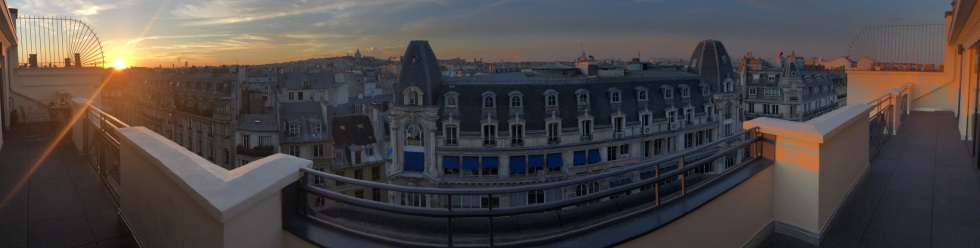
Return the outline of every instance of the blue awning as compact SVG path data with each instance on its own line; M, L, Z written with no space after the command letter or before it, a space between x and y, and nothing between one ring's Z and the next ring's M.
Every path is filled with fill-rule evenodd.
M586 156L586 152L584 151L575 151L573 161L574 161L574 165L583 165L587 163Z
M529 167L534 168L543 168L545 164L544 161L544 155L529 155L528 158L529 163Z
M485 156L487 157L482 157L482 168L486 169L489 168L498 168L499 161L498 157L494 156Z
M475 170L479 168L479 158L474 156L464 156L462 159L462 163L463 169L470 170Z
M563 164L562 155L561 153L553 153L547 155L547 164L548 168L561 168Z
M459 160L459 156L444 156L443 159L443 168L448 169L459 169L460 164Z
M526 173L526 169L527 163L526 156L510 156L510 162L509 166L511 175L512 174L522 174Z
M424 169L424 153L420 152L409 152L405 151L404 154L404 163L403 163L405 171L411 171L422 172Z
M597 163L601 161L601 156L598 149L591 149L593 150L589 150L588 156L588 160L590 164L595 163Z

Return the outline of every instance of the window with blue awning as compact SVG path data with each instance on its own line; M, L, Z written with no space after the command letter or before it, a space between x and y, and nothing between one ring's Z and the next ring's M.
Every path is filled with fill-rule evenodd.
M597 163L601 161L601 156L598 149L593 149L588 151L588 161L590 164Z
M499 161L498 157L494 156L484 156L486 157L482 157L482 165L484 169L491 168L498 168L499 162Z
M404 152L404 163L403 163L405 171L411 171L422 172L424 169L424 153L420 152Z
M586 155L586 151L582 150L584 151L575 151L574 153L574 157L573 159L574 165L583 165L587 163Z
M547 155L547 164L548 168L561 168L563 164L561 153L553 153Z
M527 160L526 156L510 156L510 160L509 165L511 175L512 174L525 174L526 172Z
M545 164L544 161L544 155L529 155L528 157L529 167L534 168L543 168Z
M460 164L459 157L460 156L444 156L443 159L443 168L446 169L459 169Z
M464 169L469 170L475 170L479 169L479 158L474 156L464 156L462 159L462 165Z

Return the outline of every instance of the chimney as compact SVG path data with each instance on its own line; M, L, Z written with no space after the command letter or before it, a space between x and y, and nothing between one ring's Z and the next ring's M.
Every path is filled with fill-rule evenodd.
M29 67L32 68L36 68L38 67L37 54L29 54Z
M71 67L71 59L69 58L64 58L64 67L69 68L67 67Z
M74 53L75 67L82 67L81 61L80 58L80 53Z

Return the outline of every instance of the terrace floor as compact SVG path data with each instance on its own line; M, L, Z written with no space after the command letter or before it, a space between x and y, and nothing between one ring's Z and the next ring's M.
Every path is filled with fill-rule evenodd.
M0 247L135 247L136 243L117 213L117 207L90 164L77 150L69 138L59 142L49 156L30 174L30 167L41 158L41 154L54 140L52 133L56 133L47 122L16 125L4 133L5 140L0 153Z
M821 243L823 247L980 247L980 180L977 169L972 163L967 144L960 140L955 116L950 112L914 112L906 117L897 135L890 138L879 153L872 161L870 169L861 183L856 186L838 211L836 218L830 223ZM773 234L760 246L765 247L813 247L802 241L780 234Z

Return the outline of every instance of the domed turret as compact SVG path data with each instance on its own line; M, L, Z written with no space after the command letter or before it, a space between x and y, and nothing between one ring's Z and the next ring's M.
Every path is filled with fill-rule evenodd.
M401 104L407 104L411 101L406 101L405 96L409 96L409 91L420 91L421 95L416 95L419 99L413 105L434 105L437 101L436 92L442 87L442 77L440 67L432 49L427 41L417 40L410 42L402 58L400 72L399 71L395 95L395 102Z
M688 71L699 75L702 82L710 85L716 91L731 91L731 87L725 87L725 82L733 83L736 79L730 58L724 46L720 41L708 39L700 42L692 55Z

